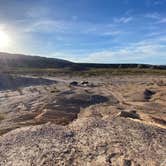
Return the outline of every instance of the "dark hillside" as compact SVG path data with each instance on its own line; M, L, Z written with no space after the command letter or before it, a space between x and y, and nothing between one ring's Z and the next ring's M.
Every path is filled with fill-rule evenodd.
M37 56L31 56L18 54L0 53L0 69L20 68L27 68L29 69L34 68L38 69L55 68L68 68L74 70L72 71L76 71L83 70L93 68L117 69L124 68L124 69L128 68L151 69L166 69L166 66L164 65L157 65L139 64L104 64L86 63L75 63L65 60L53 58L49 58Z
M72 65L74 63L65 60L50 58L35 56L30 56L18 54L12 54L4 53L0 53L0 68L12 68L16 67L21 68L19 67L30 68L59 68L68 67Z

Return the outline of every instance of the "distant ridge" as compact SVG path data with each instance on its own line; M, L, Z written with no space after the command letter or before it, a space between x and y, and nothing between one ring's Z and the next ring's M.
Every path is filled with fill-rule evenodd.
M0 68L12 68L16 67L33 68L59 68L68 67L72 65L74 63L65 60L52 58L49 58L37 56L31 56L19 54L15 54L5 53L0 52Z
M146 69L150 68L155 69L166 69L166 65L158 65L142 64L135 64L137 63L133 64L135 63L127 64L128 63L122 64L103 64L87 63L81 63L82 66L85 66L89 68L89 67L96 68L111 68L115 69L116 68L139 68Z
M143 68L162 69L166 69L166 65L158 65L140 64L106 64L88 63L75 63L70 61L59 59L53 58L49 58L37 56L31 56L20 54L13 54L0 52L0 69L17 68L59 68L69 68L73 70L83 70L87 68Z

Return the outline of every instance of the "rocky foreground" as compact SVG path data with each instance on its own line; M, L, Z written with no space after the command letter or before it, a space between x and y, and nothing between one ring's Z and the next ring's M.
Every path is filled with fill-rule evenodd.
M56 85L59 89L58 91L52 90L52 86L48 87L47 93L40 88L40 93L33 92L33 94L24 89L21 94L22 98L13 90L16 99L24 101L25 106L20 110L16 104L13 108L14 101L11 94L5 100L9 107L0 106L1 110L6 108L6 117L0 122L1 128L5 127L10 128L9 132L5 131L0 137L0 165L5 166L45 166L64 165L69 166L73 165L90 166L160 166L166 166L166 128L165 105L166 95L165 78L160 78L162 81L158 82L159 78L156 81L151 78L122 78L118 77L110 80L106 79L100 79L99 83L93 78L95 85L91 85L81 86L77 85L67 86L69 82L64 82ZM71 110L71 108L75 108L74 115L67 123L63 123L62 118L66 109ZM38 106L41 106L42 102L48 102L43 111L37 111ZM22 111L24 115L32 113L35 115L28 118L23 118ZM20 122L26 127L20 126L12 129L11 126L20 125ZM34 101L41 103L34 108ZM2 94L1 104L3 103L5 94ZM59 115L62 123L57 120L57 115ZM11 107L15 110L13 115ZM61 114L56 114L56 111L63 113ZM32 100L27 100L28 95ZM62 104L62 98L66 101ZM55 105L49 105L55 101ZM32 105L26 105L26 101ZM104 97L98 99L99 95ZM98 96L95 100L93 96ZM81 104L82 108L77 107ZM46 95L45 99L42 94ZM33 124L29 123L30 119ZM19 118L20 121L15 120Z
M35 165L39 166L42 165L95 165L122 165L126 166L135 165L161 165L164 163L166 151L166 130L158 127L151 126L129 118L117 117L111 117L111 111L104 115L99 111L95 111L87 117L81 117L67 127L46 123L48 124L32 127L27 127L15 130L3 136L0 140L0 165L10 166L11 165L19 166L26 165L26 166Z

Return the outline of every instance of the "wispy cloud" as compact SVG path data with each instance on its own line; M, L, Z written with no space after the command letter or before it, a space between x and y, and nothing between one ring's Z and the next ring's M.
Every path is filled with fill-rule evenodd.
M157 22L160 23L166 23L166 18L162 18Z
M122 30L111 30L104 32L99 35L103 36L116 36L121 34L124 33Z
M67 30L66 22L53 20L47 19L43 19L45 20L36 20L32 22L31 23L30 25L25 28L25 31L28 32L43 32L47 33L50 32L48 33L55 32L61 32L65 31L66 28Z
M133 17L129 16L111 19L113 20L109 22L104 24L100 23L96 23L85 21L79 19L79 16L75 15L71 15L71 19L68 20L64 19L52 18L53 11L49 8L42 6L34 6L36 7L32 7L26 12L27 16L28 17L24 20L24 24L27 25L24 29L25 32L39 32L48 33L55 32L62 33L79 34L77 33L83 34L87 34L103 36L115 36L120 34L124 31L116 27L116 24L125 24L131 22L133 19ZM110 25L112 26L110 28L109 24Z
M26 13L26 16L30 18L42 18L50 16L48 15L51 14L51 10L47 7L41 6L34 6L30 8L29 8Z
M151 13L145 14L145 17L148 18L153 19L157 19L157 20L161 18L160 14L156 12L155 13Z
M165 3L166 3L166 0L156 0L152 3L155 5L161 5Z
M145 15L146 18L155 20L156 22L153 23L157 24L166 23L166 16L164 15L158 14L160 13L154 12L156 13L149 13Z
M94 52L91 53L86 56L86 58L82 58L81 61L87 62L91 62L106 63L109 61L111 63L146 63L147 59L148 61L148 63L161 63L156 61L157 57L161 57L159 58L163 60L163 65L165 61L166 63L166 57L165 55L166 49L165 45L160 43L161 41L161 39L157 39L159 40L149 41L147 40L134 43L115 49L110 49L102 51ZM74 59L72 59L76 61L78 60Z
M133 17L123 17L119 18L114 18L114 22L117 23L127 23L132 21L133 19Z
M24 31L28 33L34 32L47 33L55 33L54 35L64 34L68 34L72 35L77 34L82 35L86 35L105 36L116 36L121 34L125 31L117 27L115 23L113 22L104 24L94 23L76 20L75 16L74 19L68 21L66 20L59 20L46 18L44 19L32 19L29 24L29 20L24 20L18 23L18 24L22 24L27 26L22 26L23 30Z

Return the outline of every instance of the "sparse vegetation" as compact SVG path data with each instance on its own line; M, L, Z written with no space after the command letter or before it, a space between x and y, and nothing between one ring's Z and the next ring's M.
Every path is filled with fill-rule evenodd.
M114 68L116 69L110 68L87 68L83 70L79 71L80 70L73 70L69 68L59 69L61 68L49 68L45 69L31 68L11 68L13 69L2 71L7 74L20 75L30 75L39 77L40 76L66 76L64 75L77 76L89 77L94 76L102 76L102 75L110 77L108 76L113 75L138 75L142 74L147 75L166 75L166 69L155 69L147 68L149 69L139 68ZM163 82L162 81L158 83L162 86L163 84Z
M99 76L106 75L104 76L115 75L138 75L142 74L153 75L166 75L166 70L154 69L145 69L133 68L119 69L121 68L115 69L103 69L105 68L98 69L92 68L90 69L85 71L79 72L73 72L77 75L88 77L93 76Z

